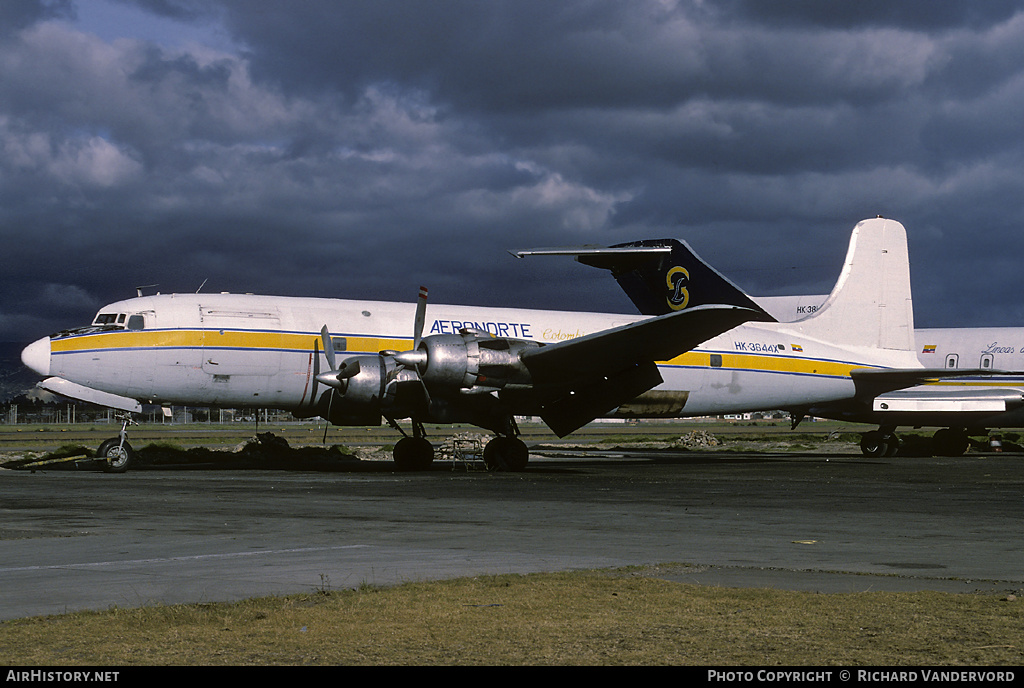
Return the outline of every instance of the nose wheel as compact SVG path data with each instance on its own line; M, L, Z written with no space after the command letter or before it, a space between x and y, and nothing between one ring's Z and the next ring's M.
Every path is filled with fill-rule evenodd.
M108 439L102 443L97 451L97 459L104 462L104 471L110 473L122 473L127 472L135 460L135 452L127 440L127 427L131 424L138 424L127 414L117 416L118 420L122 420L122 427L117 438Z

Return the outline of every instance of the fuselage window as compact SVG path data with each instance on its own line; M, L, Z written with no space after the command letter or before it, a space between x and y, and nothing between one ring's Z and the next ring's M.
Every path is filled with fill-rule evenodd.
M347 338L343 337L332 337L331 340L333 348L337 352L343 351L347 351Z
M980 366L983 369L991 369L993 365L993 354L982 354Z
M144 316L136 314L129 317L127 327L130 330L137 330L135 331L143 330L145 325Z
M958 354L948 354L946 358L946 368L950 369L954 369L958 367Z
M710 354L710 365L713 367L722 367L723 360L721 354Z

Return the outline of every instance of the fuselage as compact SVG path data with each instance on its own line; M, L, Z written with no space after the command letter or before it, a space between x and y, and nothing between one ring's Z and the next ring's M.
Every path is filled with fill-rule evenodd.
M148 403L282 408L300 415L311 415L325 389L314 378L327 364L320 342L321 327L327 324L338 356L411 349L415 304L372 301L224 294L170 294L134 298L104 306L91 325L55 334L26 348L25 362L42 374L64 378L80 385ZM853 397L850 369L868 367L897 367L909 364L904 354L873 349L848 349L802 335L797 327L783 323L748 323L710 340L691 351L658 364L664 383L616 412L624 416L687 416L796 407ZM430 304L423 335L452 334L466 327L503 337L553 344L641 320L642 316Z
M917 362L924 368L955 373L966 369L978 371L978 375L945 379L905 390L900 394L920 397L920 408L912 412L878 411L865 404L847 404L840 408L815 408L820 415L879 425L946 426L970 428L1003 427L1024 427L1024 406L1020 397L1024 392L1024 380L1020 375L1024 370L1024 327L980 327L976 328L915 328ZM798 295L778 297L753 297L756 302L782 322L791 322L814 316L826 301L828 295ZM978 406L998 406L1002 404L984 404L980 401L994 389L1002 393L1018 392L1014 401L1008 398L1003 411L981 410ZM938 394L962 399L960 409L933 410L928 396ZM958 402L954 401L945 406L956 406Z
M882 424L962 427L970 429L1024 427L1024 380L1020 373L1024 371L1024 327L983 327L979 328L922 328L915 331L919 361L925 368L949 371L977 370L980 374L961 377L954 377L904 391L905 395L921 395L921 410L910 412L872 413L865 421ZM956 394L963 400L960 410L929 411L928 394ZM993 402L984 399L995 393L1006 395L1005 411L992 411Z

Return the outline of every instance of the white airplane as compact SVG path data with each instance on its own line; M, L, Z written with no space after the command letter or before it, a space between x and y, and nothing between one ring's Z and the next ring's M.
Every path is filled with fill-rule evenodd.
M881 425L880 429L865 434L861 445L866 455L889 455L898 448L899 440L895 433L897 426L941 427L934 435L932 451L936 455L956 456L963 453L969 445L968 436L987 433L990 428L1024 428L1024 408L1018 394L1024 391L1024 327L982 327L978 328L915 328L919 362L926 368L941 368L952 374L966 367L977 374L951 379L938 380L928 385L891 392L875 400L871 414L837 415L825 416ZM750 297L779 321L799 319L821 307L828 296Z
M793 428L807 415L880 425L879 429L862 434L861 448L867 456L893 455L901 443L895 432L898 426L939 427L932 440L932 454L954 456L964 453L969 445L969 435L986 434L990 428L1024 428L1024 328L988 327L984 328L915 328L918 362L936 376L925 384L881 392L869 399L867 386L855 399L790 408L794 418ZM664 290L663 277L675 262L669 257L615 255L592 250L554 249L521 253L576 255L579 262L610 270L641 313L651 317L671 310L661 295ZM779 297L749 297L778 322L797 322L810 318L827 305L831 295L800 295ZM664 238L619 246L666 246L685 256L690 248L677 241Z
M812 316L791 323L780 323L690 251L657 244L575 251L594 265L611 259L644 262L657 257L665 313L649 316L432 305L427 313L425 289L416 304L229 294L169 294L133 298L104 306L90 325L60 332L32 343L21 353L24 364L47 378L39 386L66 396L136 413L146 403L281 408L301 417L322 416L337 425L380 425L382 417L399 431L398 419L411 419L412 432L397 443L393 455L400 469L423 469L433 460L433 448L425 436L424 423L469 422L497 434L485 447L485 460L492 467L521 471L529 457L515 422L516 415L537 415L561 437L599 417L679 417L782 408L794 413L867 412L887 395L945 377L946 370L927 370L916 358L906 236L902 224L881 218L863 221L854 229L843 272L828 299ZM126 421L118 438L103 443L100 453L110 471L126 471L132 460Z

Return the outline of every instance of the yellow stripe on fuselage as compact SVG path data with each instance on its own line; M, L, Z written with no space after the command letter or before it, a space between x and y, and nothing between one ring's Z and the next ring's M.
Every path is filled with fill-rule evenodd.
M319 335L294 333L228 330L156 330L152 331L122 331L98 333L51 340L51 350L53 354L93 351L110 351L155 348L225 348L230 349L311 351L322 346ZM353 336L335 337L335 341L342 339L346 340L346 349L337 353L356 352L375 352L388 349L403 350L410 348L411 339L384 338Z
M322 348L319 334L232 330L183 330L119 331L87 334L51 340L51 351L56 354L95 351L135 350L149 348L208 348L262 351L296 351L307 352ZM722 369L839 377L849 377L851 370L866 367L850 363L811 359L798 356L779 356L691 351L658 364L670 366L692 368L712 368L711 355L720 356ZM385 350L408 350L411 346L411 339L335 335L334 341L345 339L346 348L336 353L374 353Z
M792 356L773 356L729 353L715 354L699 351L691 351L676 357L664 363L666 365L683 367L712 368L711 355L721 355L721 365L713 367L725 369L839 377L849 377L851 370L870 367L846 362L818 360Z

